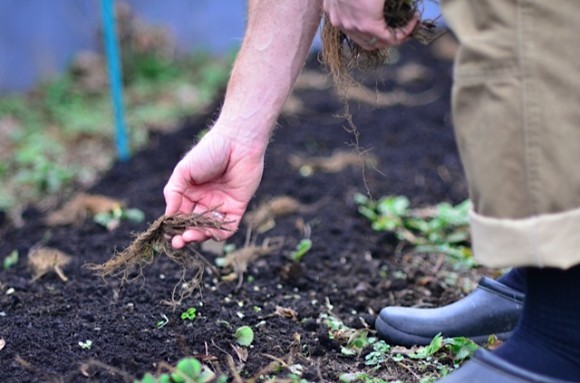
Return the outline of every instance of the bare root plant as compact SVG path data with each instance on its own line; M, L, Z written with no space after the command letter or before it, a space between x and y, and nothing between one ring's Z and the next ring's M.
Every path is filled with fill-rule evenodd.
M147 230L139 234L129 246L122 251L116 253L114 257L102 264L89 264L85 266L102 277L117 277L123 282L132 280L142 276L143 268L152 263L157 255L163 254L180 266L181 270L180 280L173 290L172 299L172 304L177 305L194 291L200 284L205 264L207 264L200 253L192 250L189 246L179 250L172 247L168 238L182 233L189 228L229 230L227 226L234 221L228 220L214 209L200 213L184 214L172 216L162 216L152 223ZM193 274L192 278L186 279L189 272ZM179 296L176 300L177 290L180 290Z
M353 121L348 101L349 97L349 90L352 86L359 85L350 74L352 70L356 69L364 71L375 69L388 62L390 55L389 48L366 50L354 42L344 33L330 23L327 16L325 16L321 34L322 46L320 60L330 73L336 85L338 94L342 97L344 104L344 117L348 124L347 131L353 134L354 138L352 145L357 153L362 156L368 152L359 146L359 132ZM385 0L384 10L383 12L386 25L391 28L398 28L407 24L416 14L420 13L421 6L424 0ZM424 19L419 21L411 35L412 38L424 44L428 44L437 38L435 29L436 25L435 20ZM368 195L371 196L366 180L366 167L362 167L363 178Z

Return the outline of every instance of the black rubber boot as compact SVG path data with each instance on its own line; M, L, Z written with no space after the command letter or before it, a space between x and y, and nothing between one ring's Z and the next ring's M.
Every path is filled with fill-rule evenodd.
M407 346L429 344L434 336L440 333L445 337L468 337L478 343L485 343L492 334L496 335L499 339L507 339L518 322L523 308L524 294L504 284L484 276L475 290L462 299L452 304L440 308L428 309L423 308L389 307L383 308L375 322L375 328L379 337L383 339L389 344Z

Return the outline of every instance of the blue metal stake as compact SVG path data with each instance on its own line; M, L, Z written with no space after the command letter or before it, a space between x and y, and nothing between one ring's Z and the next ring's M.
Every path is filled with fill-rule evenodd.
M102 0L102 16L105 45L110 83L110 89L113 102L116 135L115 133L118 156L121 161L129 160L130 156L130 152L128 144L127 133L124 118L123 98L122 77L122 72L120 64L119 50L116 32L114 14L114 0Z

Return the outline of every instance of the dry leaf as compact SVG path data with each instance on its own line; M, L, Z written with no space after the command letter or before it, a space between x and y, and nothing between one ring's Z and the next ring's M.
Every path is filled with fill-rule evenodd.
M276 306L276 308L274 314L282 317L290 319L296 321L298 321L299 317L297 312L294 310L290 308L280 307L282 306Z
M45 275L51 272L56 273L63 282L67 282L68 280L62 269L65 266L71 261L71 257L60 250L46 247L39 247L37 248L33 248L29 251L28 258L28 263L33 271L33 277L31 282L33 282Z
M306 210L307 206L302 204L297 200L288 196L277 196L261 204L255 209L247 213L244 218L245 223L249 226L251 230L259 233L263 233L271 229L275 226L275 219L287 215Z
M486 345L486 348L492 351L500 347L503 343L495 334L490 336Z
M241 275L246 271L249 264L258 258L265 255L269 255L274 251L281 247L281 240L275 240L273 244L270 243L271 238L266 238L263 242L261 246L253 245L249 245L231 252L226 257L222 258L220 266L225 267L231 267L236 275Z
M248 350L242 347L236 346L238 345L231 344L232 347L238 359L241 363L245 363L247 361L248 357Z
M301 174L310 175L317 171L328 173L337 173L350 166L357 166L361 167L367 165L372 166L376 166L377 160L375 156L349 151L336 151L329 157L314 157L306 158L295 155L289 157L289 161L292 167L298 170L300 170Z
M411 62L399 68L396 72L396 81L400 84L405 85L413 82L420 81L428 81L432 74L428 68L420 64Z
M94 195L82 193L79 193L75 195L59 209L49 214L45 219L45 223L50 226L58 226L63 225L78 224L88 217L101 213L110 211L122 207L122 202L102 195Z

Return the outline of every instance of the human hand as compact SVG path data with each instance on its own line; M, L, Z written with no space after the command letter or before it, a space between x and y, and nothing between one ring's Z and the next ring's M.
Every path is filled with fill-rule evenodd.
M227 222L231 222L226 225L229 231L212 228L189 228L183 234L174 236L172 240L172 246L177 249L184 247L188 242L200 242L209 239L223 240L231 236L236 230L249 202L258 186L263 172L264 148L247 146L232 138L220 133L212 128L195 147L191 149L176 166L164 189L164 196L167 203L165 215L200 213L213 209L222 214Z
M385 0L324 0L323 5L324 12L326 13L330 22L333 26L342 30L348 37L365 50L373 50L398 45L405 41L412 33L419 19L417 13L405 26L398 28L393 28L388 26L385 21L384 12Z

